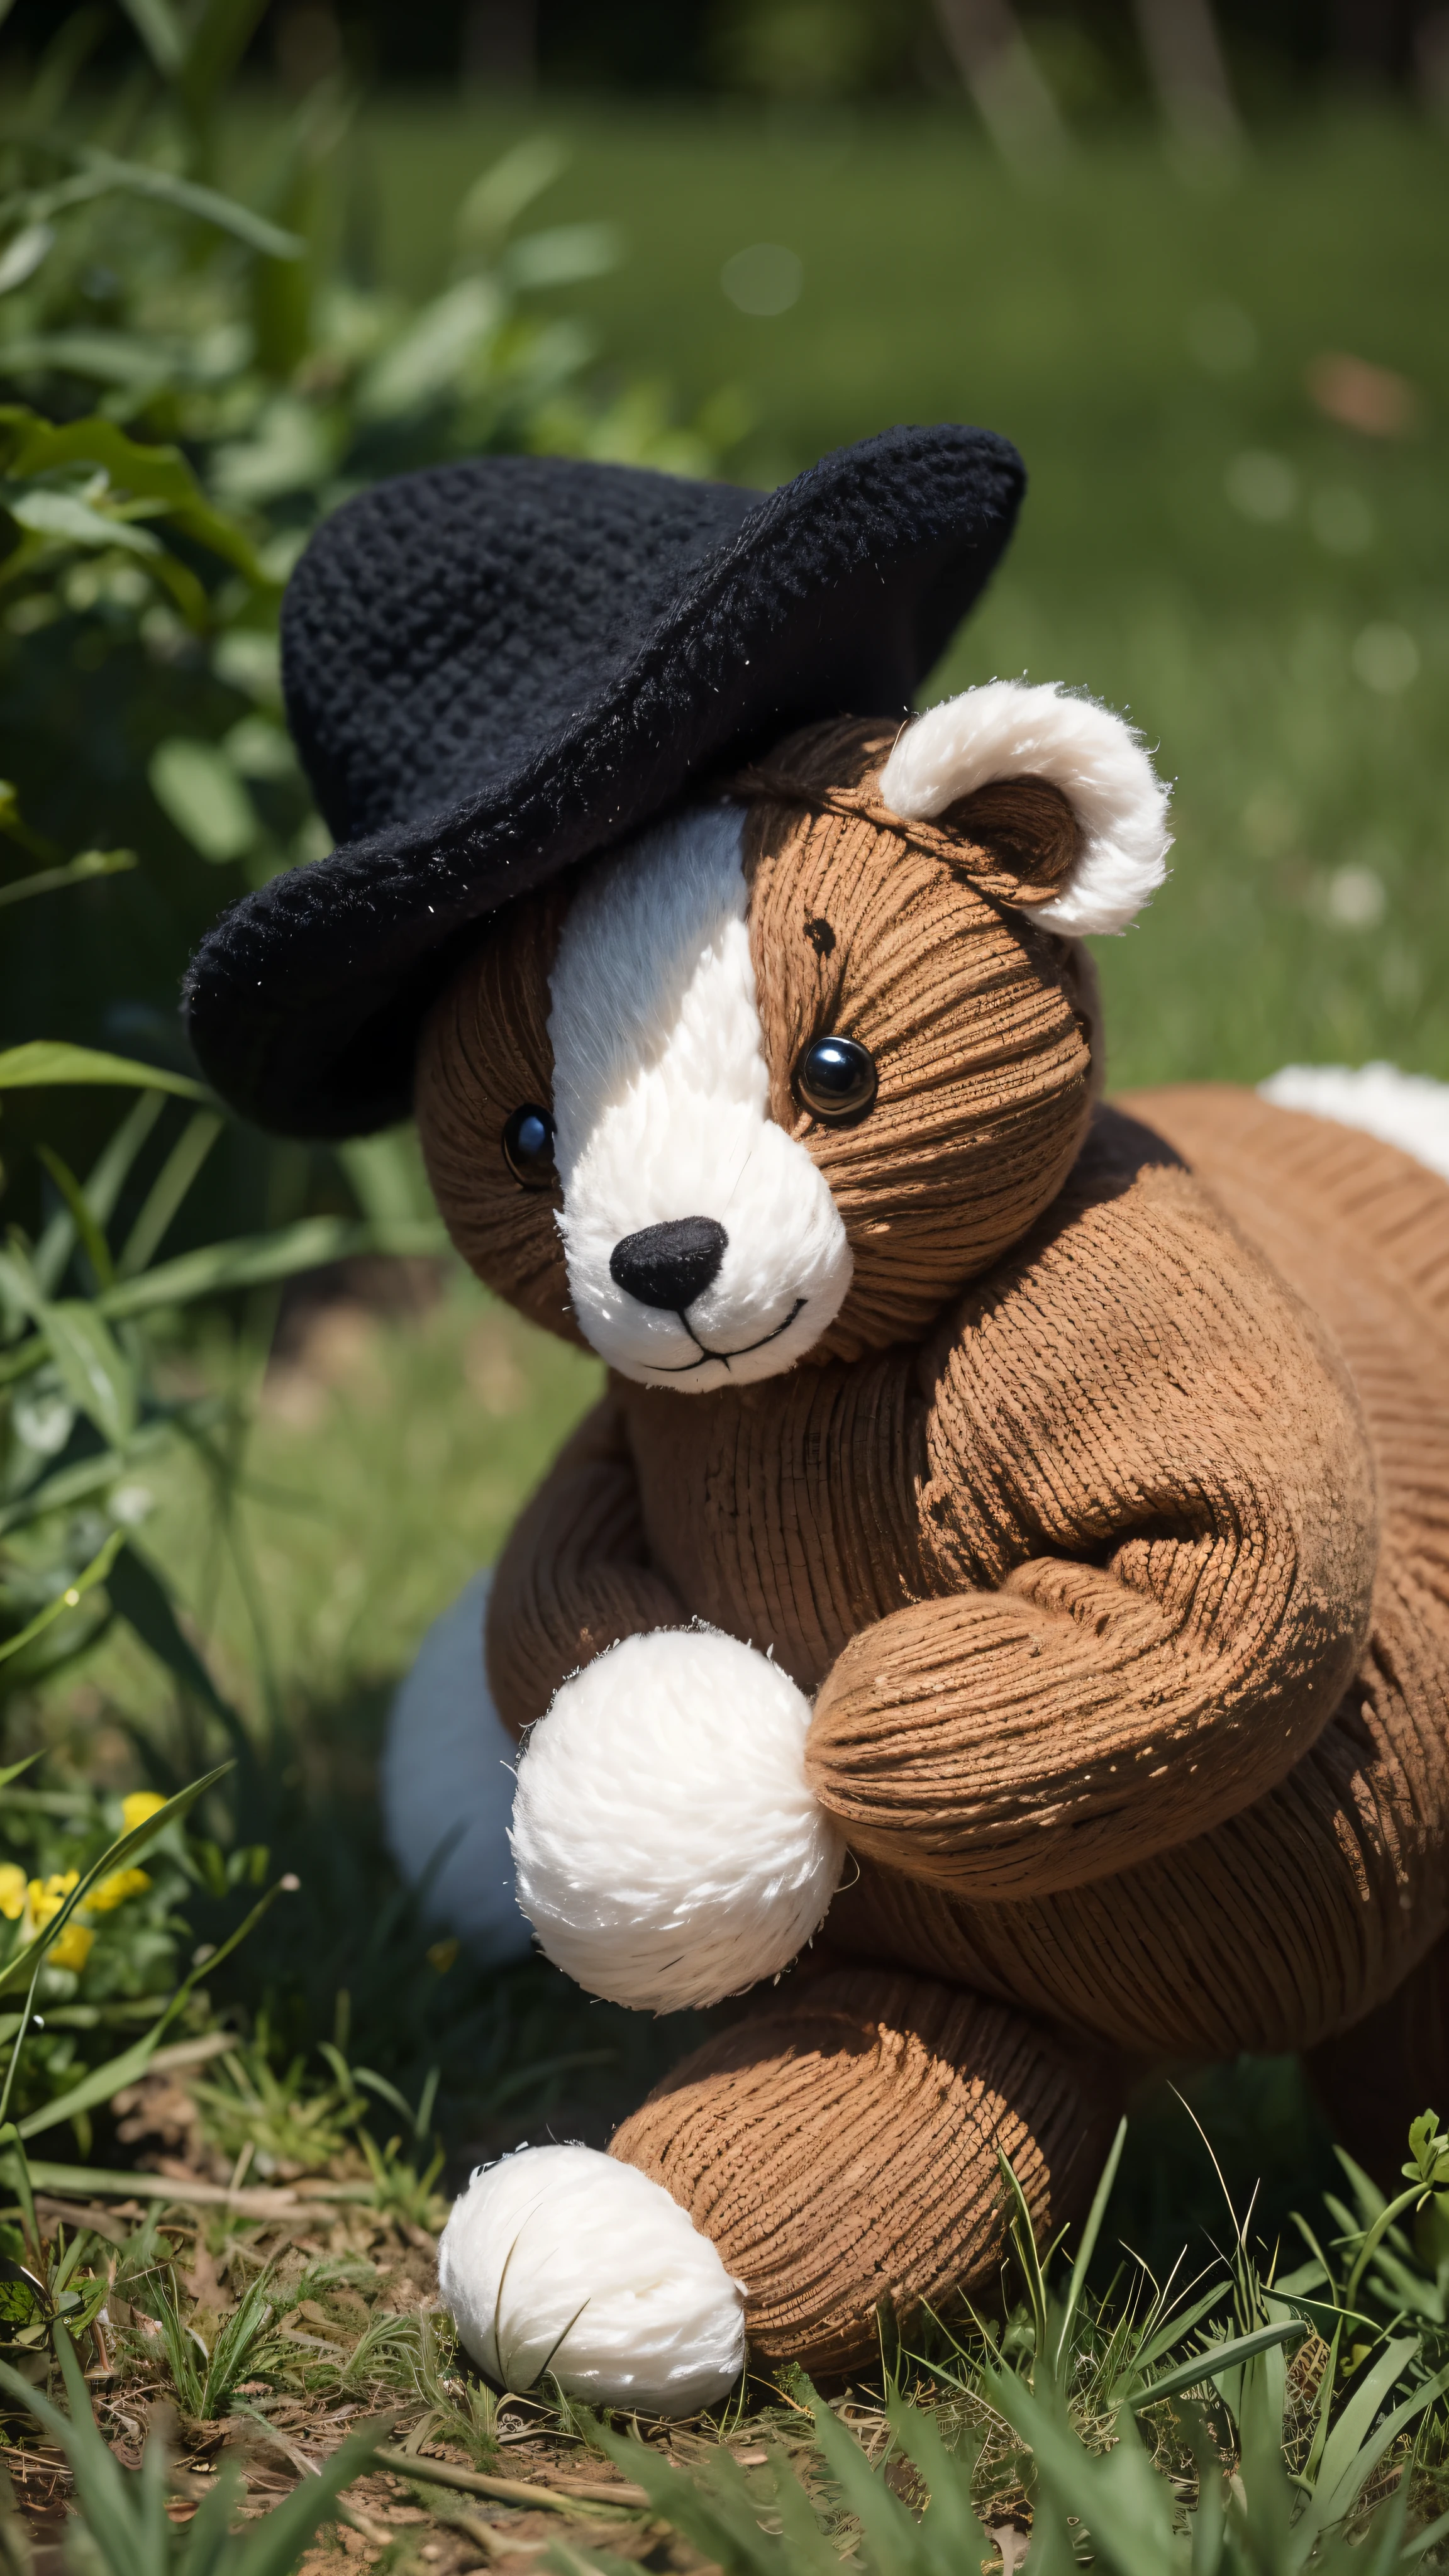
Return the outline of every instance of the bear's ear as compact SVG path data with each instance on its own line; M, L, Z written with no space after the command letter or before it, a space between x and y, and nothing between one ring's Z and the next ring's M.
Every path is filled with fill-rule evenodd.
M1157 777L1138 736L1122 719L1086 696L1067 694L1058 687L995 681L942 703L914 720L899 736L877 780L881 803L905 820L943 822L1019 873L1020 889L1011 899L1056 931L1072 935L1123 931L1166 875L1168 790Z

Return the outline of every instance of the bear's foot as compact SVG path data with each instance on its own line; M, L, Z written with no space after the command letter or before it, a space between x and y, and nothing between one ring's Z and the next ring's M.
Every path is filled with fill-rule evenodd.
M787 1968L822 1921L836 1888L845 1856L840 1831L814 1798L803 1765L810 1704L782 1668L733 1636L699 1627L634 1635L599 1656L563 1686L528 1740L519 1768L511 1838L520 1904L547 1955L589 1991L628 2006L664 2011L710 2004Z
M878 2354L882 2323L906 2326L922 2306L947 2311L962 2296L993 2295L1007 2220L999 2153L1010 2159L1040 2238L1054 2233L1088 2202L1120 2107L1120 2070L1110 2051L1078 2052L1015 2012L939 1983L876 1971L833 1971L792 1981L777 2002L715 2037L673 2072L618 2132L609 2151L658 2180L715 2244L725 2270L745 2281L749 2344L763 2359L833 2376L867 2363Z
M743 2295L712 2244L662 2186L638 2169L581 2145L527 2148L477 2173L452 2210L439 2250L439 2286L465 2348L490 2379L519 2393L548 2378L586 2402L678 2417L722 2399L738 2377L744 2361Z
M1109 2051L1077 2052L1014 2012L957 1989L880 1971L832 1971L793 1983L773 2005L717 2036L675 2071L620 2129L607 2156L578 2146L529 2149L480 2172L451 2215L440 2252L440 2287L468 2353L499 2383L521 2390L549 2377L592 2402L680 2416L723 2398L743 2368L746 2330L761 2359L834 2375L871 2361L884 2323L990 2290L1004 2247L1006 2208L999 2154L1011 2161L1039 2236L1055 2232L1085 2203L1101 2167L1118 2107L1119 2070Z

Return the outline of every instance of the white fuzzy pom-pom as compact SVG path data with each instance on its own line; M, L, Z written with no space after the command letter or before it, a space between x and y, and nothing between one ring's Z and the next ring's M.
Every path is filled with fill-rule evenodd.
M823 1919L840 1878L844 1843L806 1781L804 1759L810 1704L779 1666L733 1637L702 1628L648 1633L622 1641L566 1683L530 1737L520 1766L512 1832L518 1900L549 1957L593 1993L627 2005L664 2011L715 2002L787 1967Z
M721 2398L739 2376L745 2353L743 2294L714 2247L662 2186L633 2167L580 2145L527 2149L478 2172L450 2215L439 2250L439 2288L468 2353L497 2384L521 2392L548 2374L567 2392L595 2403L672 2416L686 2415Z

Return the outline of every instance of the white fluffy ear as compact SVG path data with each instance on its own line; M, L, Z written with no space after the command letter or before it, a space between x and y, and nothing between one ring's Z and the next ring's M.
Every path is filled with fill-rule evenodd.
M936 705L903 730L880 776L880 793L885 804L905 819L931 820L962 798L994 782L1025 776L1041 777L1062 791L1075 811L1081 834L1081 850L1061 891L1030 907L1033 918L1069 935L1122 932L1166 875L1168 790L1157 777L1138 734L1116 715L1087 696L1066 693L1058 686L994 681Z

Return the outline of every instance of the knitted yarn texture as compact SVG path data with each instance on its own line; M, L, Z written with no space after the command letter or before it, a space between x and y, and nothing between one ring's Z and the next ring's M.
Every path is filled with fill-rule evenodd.
M485 1651L498 1711L520 1735L622 1642L702 1621L772 1662L810 1705L803 1778L850 1863L814 1950L781 1988L756 1994L623 2126L610 2153L666 2189L745 2287L747 2331L763 2355L844 2370L876 2350L878 2309L980 2294L1001 2253L997 2149L1009 2152L1039 2224L1059 2227L1092 2183L1131 2059L1335 2046L1406 1987L1449 1924L1449 1189L1387 1146L1220 1088L1103 1105L1096 991L1084 950L1039 915L1080 881L1083 820L1060 785L1032 776L988 781L927 819L894 812L881 790L895 730L853 721L798 734L725 783L743 809L747 921L770 1115L827 1179L854 1265L844 1301L806 1360L779 1377L683 1397L617 1374L514 1528L491 1591ZM553 1186L520 1188L500 1142L518 1104L551 1102L550 974L573 893L566 881L510 908L458 969L425 1025L416 1073L419 1128L440 1207L478 1273L539 1323L572 1334ZM869 1051L879 1082L868 1116L832 1123L805 1106L798 1068L828 1034Z

